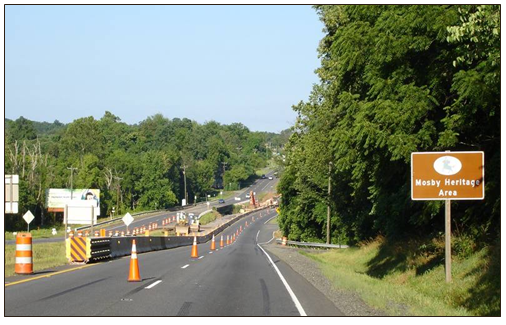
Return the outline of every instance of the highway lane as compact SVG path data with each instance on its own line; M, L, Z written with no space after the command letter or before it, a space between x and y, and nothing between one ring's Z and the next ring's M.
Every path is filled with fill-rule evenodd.
M263 192L275 192L276 186L279 180L275 177L272 181L268 179L269 176L273 176L274 172L272 170L266 174L266 179L257 179L254 184L244 189L237 196L240 200L236 202L235 196L227 199L225 199L225 203L221 204L216 200L210 202L209 208L206 203L195 206L189 206L183 210L186 213L192 213L199 214L209 209L216 207L233 204L248 200L245 194L249 194L251 190L258 195ZM162 226L162 220L166 218L176 216L176 212L172 211L161 211L148 217L142 217L134 220L130 226L128 227L130 231L136 227L148 226L151 223L157 223L160 229ZM105 227L106 231L120 231L127 231L126 226L121 222ZM55 237L53 238L45 238L33 239L33 243L43 243L64 241L64 237ZM15 245L15 240L6 240L5 245ZM168 225L175 225L175 223L173 222Z
M24 283L5 286L5 316L104 316L108 315L121 316L135 315L150 316L295 316L302 315L280 277L256 243L269 241L272 234L272 225L263 225L268 218L275 215L263 213L261 218L255 213L256 221L252 224L251 216L246 217L225 230L222 235L230 235L242 226L244 230L233 244L211 253L208 243L198 245L200 259L190 259L191 246L168 250L139 254L140 273L143 280L139 283L126 282L130 257L105 262L82 269ZM284 263L271 254L274 263L282 273L297 298L304 313L308 315L342 315L323 295ZM218 249L220 234L216 242ZM250 225L245 227L246 220Z

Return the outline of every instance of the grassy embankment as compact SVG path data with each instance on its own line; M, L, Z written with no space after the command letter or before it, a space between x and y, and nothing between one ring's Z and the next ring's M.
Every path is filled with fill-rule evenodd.
M33 260L33 266L34 272L61 265L67 264L68 262L65 256L65 243L63 242L51 243L43 243L33 244L32 248ZM16 245L5 245L5 277L14 275L15 253Z
M452 267L453 283L445 283L444 258L444 240L433 240L429 243L422 243L414 241L394 244L390 244L383 237L355 248L328 251L323 253L302 253L318 262L324 274L332 281L336 288L357 292L366 303L391 315L444 316L460 316L477 315L500 316L500 254L499 247L484 248L463 257L453 256Z

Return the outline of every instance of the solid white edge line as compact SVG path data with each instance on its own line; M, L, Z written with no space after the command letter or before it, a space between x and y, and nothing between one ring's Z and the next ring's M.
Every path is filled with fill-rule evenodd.
M277 213L276 215L269 219L264 223L264 225L268 223L269 221L278 216Z
M190 265L188 264L182 267L180 268L184 269L188 267Z
M265 250L257 243L257 245L263 252L268 258L271 264L276 271L281 280L285 286L296 307L300 314L300 316L307 316L302 306L289 285L279 270Z
M163 281L161 280L159 280L155 282L147 287L144 288L146 289L150 289L152 288L161 282Z

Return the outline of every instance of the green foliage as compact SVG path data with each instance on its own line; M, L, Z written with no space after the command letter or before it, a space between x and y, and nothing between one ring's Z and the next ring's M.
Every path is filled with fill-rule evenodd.
M32 226L43 224L59 224L62 214L47 213L45 206L45 193L47 188L70 188L71 178L70 167L74 167L73 188L97 188L101 190L101 216L110 215L114 206L117 214L128 211L161 209L180 204L184 194L184 181L183 166L185 166L188 197L192 203L194 196L202 197L231 182L234 188L255 175L255 170L266 166L271 153L266 144L266 133L252 132L240 123L225 125L212 121L201 125L188 119L168 119L159 114L149 117L137 125L127 125L118 117L107 111L98 121L92 117L80 118L66 125L57 121L53 123L28 121L22 117L15 121L6 120L5 173L20 175L20 215L6 215L6 230L26 229L26 225L20 216L30 209L36 218ZM270 135L270 140L277 140L275 135Z
M500 202L500 47L499 6L386 5L382 6L352 5L314 7L325 25L325 34L318 49L322 65L317 71L321 84L315 85L309 99L294 106L298 116L288 143L285 147L286 155L283 175L278 187L282 199L279 225L287 238L324 240L326 235L326 205L330 202L332 213L332 237L352 243L382 234L390 238L402 237L420 233L436 233L443 228L442 205L436 202L413 202L410 198L410 154L417 151L470 150L484 150L487 179L485 201L457 202L452 205L452 220L475 238L491 240L498 234ZM331 162L331 196L326 195Z

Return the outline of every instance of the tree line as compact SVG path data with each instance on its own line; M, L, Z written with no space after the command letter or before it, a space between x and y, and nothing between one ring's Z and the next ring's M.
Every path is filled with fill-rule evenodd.
M280 227L290 240L324 241L326 237L327 203L331 208L331 235L333 243L342 242L354 243L380 235L390 238L403 238L423 235L438 236L444 229L444 201L412 201L410 197L410 153L425 151L485 151L485 199L481 201L452 201L452 228L455 233L469 235L483 242L489 242L500 236L500 7L496 5L338 5L314 7L324 26L324 36L318 48L321 65L316 71L321 81L314 86L308 100L293 106L298 116L286 149L286 165L278 188L282 196ZM331 179L331 196L327 195L328 175Z
M100 189L101 217L111 215L112 207L116 207L116 213L121 212L170 208L181 203L184 196L184 179L185 173L188 202L193 204L195 196L201 201L207 194L214 193L218 189L237 190L255 175L255 170L265 166L272 153L266 144L267 137L275 138L275 134L251 131L240 123L222 125L213 121L200 124L185 118L166 119L162 114L154 115L135 125L124 124L120 118L106 111L104 116L98 120L92 117L79 118L68 124L57 121L52 123L31 121L22 117L14 121L6 119L5 138L5 174L19 174L20 180L20 214L6 216L6 229L16 229L25 226L21 217L28 209L36 216L34 224L61 222L62 214L48 213L45 206L46 190L50 188L71 188L91 188ZM71 176L71 168L77 168Z

